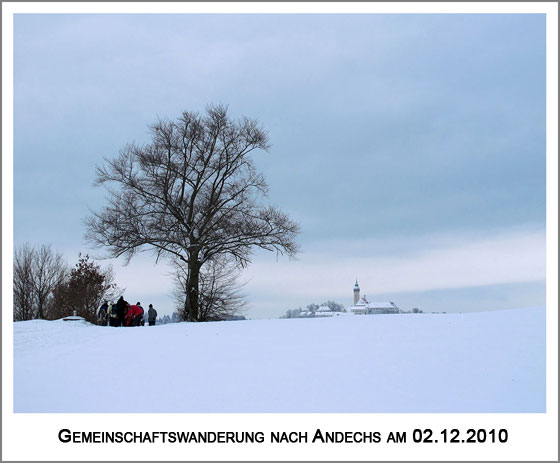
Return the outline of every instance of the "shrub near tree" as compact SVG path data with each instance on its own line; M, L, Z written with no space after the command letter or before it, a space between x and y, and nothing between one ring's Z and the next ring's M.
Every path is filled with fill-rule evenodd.
M69 279L55 289L54 296L54 307L52 312L53 318L60 318L72 314L75 309L77 314L92 323L97 323L97 311L104 300L112 300L118 298L120 290L114 282L114 275L111 267L103 269L92 261L88 255L84 257L80 254L79 260L75 267L71 270Z

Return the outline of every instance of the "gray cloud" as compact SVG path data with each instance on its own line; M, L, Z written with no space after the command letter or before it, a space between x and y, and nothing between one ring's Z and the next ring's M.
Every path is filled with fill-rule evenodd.
M91 188L95 167L104 156L113 157L125 142L147 140L147 126L156 116L175 117L183 109L203 110L208 102L229 103L232 114L257 117L269 131L272 143L271 153L257 155L257 162L271 184L271 199L301 222L303 248L321 240L386 240L395 235L404 242L441 233L483 233L526 225L543 230L545 218L545 15L16 15L14 29L14 242L51 242L57 247L84 248L82 220L89 207L98 207L103 201L103 192Z

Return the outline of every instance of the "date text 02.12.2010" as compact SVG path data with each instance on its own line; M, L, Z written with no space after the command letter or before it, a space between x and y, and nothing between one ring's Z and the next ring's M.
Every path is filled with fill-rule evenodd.
M418 443L479 443L506 443L508 439L508 433L506 429L474 429L470 428L463 432L458 429L444 429L438 435L428 428L426 429L414 429L412 434L413 442Z

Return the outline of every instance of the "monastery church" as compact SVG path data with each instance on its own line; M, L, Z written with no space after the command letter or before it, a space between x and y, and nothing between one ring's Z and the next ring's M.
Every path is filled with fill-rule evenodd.
M360 300L360 290L357 279L353 290L354 298L354 304L342 312L335 312L327 306L320 306L314 313L307 311L303 312L298 316L302 318L312 317L317 318L338 316L345 315L390 314L396 314L400 313L399 308L392 302L368 302L364 294Z
M357 279L353 290L354 296L354 304L346 309L348 312L356 314L399 314L399 308L392 302L368 302L365 294L360 300L360 288Z

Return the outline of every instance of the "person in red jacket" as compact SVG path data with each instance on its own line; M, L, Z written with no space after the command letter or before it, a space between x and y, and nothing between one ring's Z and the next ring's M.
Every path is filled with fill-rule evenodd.
M143 311L139 306L135 305L130 305L130 306L127 313L125 318L126 322L126 326L137 326L137 322L139 318L143 315Z

